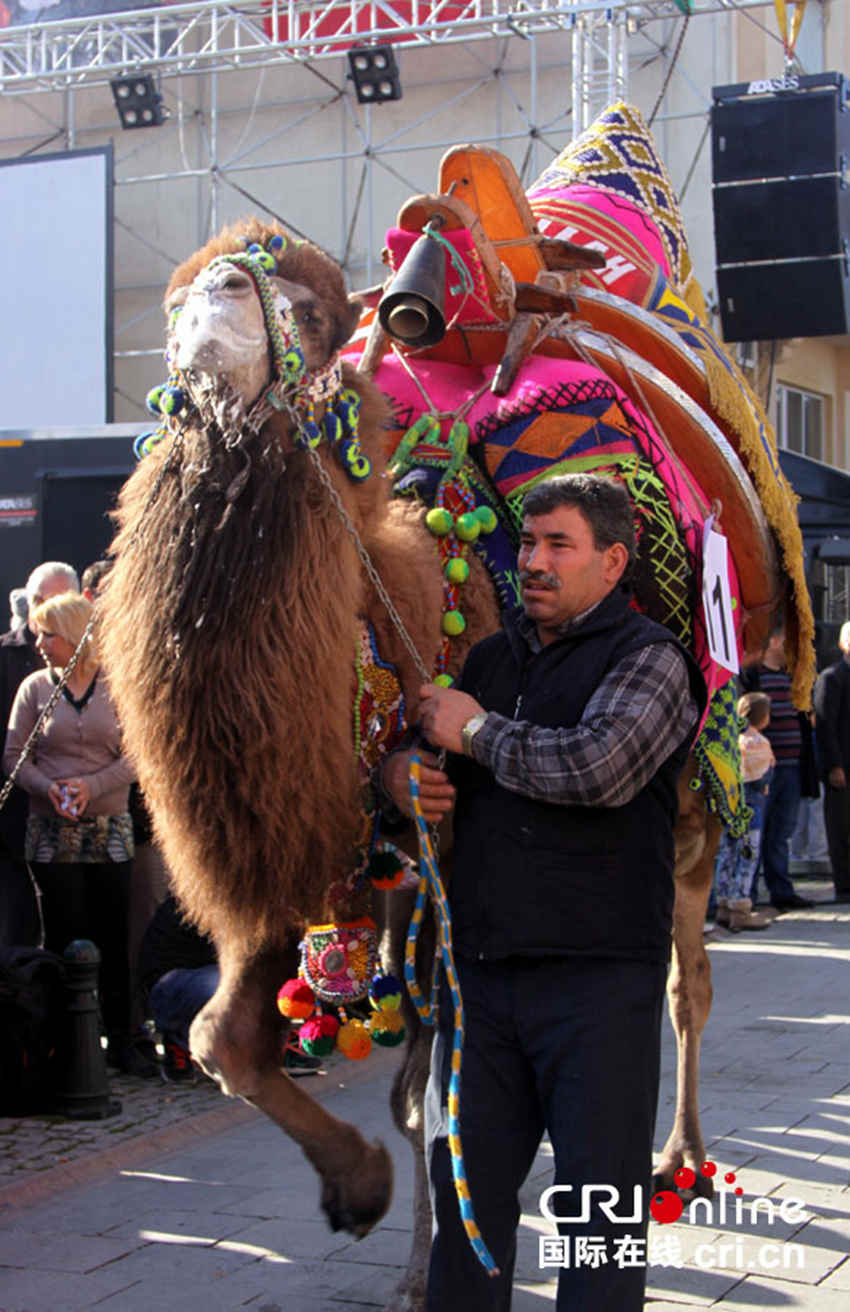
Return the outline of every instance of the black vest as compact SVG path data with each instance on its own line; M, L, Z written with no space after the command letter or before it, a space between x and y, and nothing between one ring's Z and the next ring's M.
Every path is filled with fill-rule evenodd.
M673 829L677 814L677 779L690 747L690 739L675 750L640 793L622 807L564 806L535 801L499 786L490 772L467 758L452 758L452 776L458 788L450 895L454 946L459 955L478 958L574 954L666 961L669 956L673 898ZM482 641L468 655L460 685L487 710L545 727L569 727L578 723L586 705L604 676L625 656L654 642L676 642L671 632L629 608L627 594L617 588L572 632L532 654L509 616L503 632ZM689 666L692 693L701 711L705 704L705 686L696 664L677 642Z

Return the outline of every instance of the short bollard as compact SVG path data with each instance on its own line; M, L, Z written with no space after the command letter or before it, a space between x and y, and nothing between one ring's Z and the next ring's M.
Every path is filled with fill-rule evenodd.
M121 1102L111 1097L106 1068L105 1056L101 1045L97 989L100 954L96 944L87 940L73 940L64 950L66 1006L65 1043L56 1109L63 1115L73 1119L101 1119L120 1113Z

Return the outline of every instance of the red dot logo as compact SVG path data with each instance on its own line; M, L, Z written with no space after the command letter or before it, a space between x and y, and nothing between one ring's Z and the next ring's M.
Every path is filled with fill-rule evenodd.
M742 1196L744 1192L743 1188L741 1186L737 1186L734 1191L735 1195Z
M701 1174L706 1177L709 1178L713 1177L717 1171L717 1167L715 1163L707 1159L701 1166Z
M654 1219L661 1224L669 1224L678 1220L683 1211L683 1203L680 1197L672 1191L663 1191L653 1196L650 1202L650 1212Z
M727 1184L733 1184L736 1180L736 1174L733 1172L729 1172L724 1175L724 1179Z
M696 1174L691 1168L683 1166L676 1171L674 1175L674 1183L681 1189L686 1189L690 1188L694 1185L696 1178Z

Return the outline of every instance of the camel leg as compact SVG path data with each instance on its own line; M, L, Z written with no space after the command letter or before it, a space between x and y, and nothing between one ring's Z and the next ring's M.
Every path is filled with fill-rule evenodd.
M687 786L696 771L692 759L685 768L679 789L680 813L676 831L675 893L672 961L667 988L669 1010L677 1042L677 1101L674 1124L653 1175L653 1190L676 1189L674 1174L683 1164L696 1172L696 1181L691 1192L710 1197L713 1191L712 1181L699 1172L706 1155L699 1120L699 1059L701 1035L710 1011L712 996L710 964L703 940L703 926L713 877L714 860L721 833L721 823L705 807L702 790L695 792Z
M389 1154L381 1143L368 1144L356 1128L332 1116L282 1070L282 1038L286 1027L276 1007L276 994L283 980L292 972L282 951L267 951L247 959L223 948L220 955L221 983L217 992L193 1022L189 1036L192 1054L228 1095L241 1097L260 1109L297 1142L321 1178L321 1205L333 1230L344 1228L361 1239L387 1211L392 1194L392 1166Z

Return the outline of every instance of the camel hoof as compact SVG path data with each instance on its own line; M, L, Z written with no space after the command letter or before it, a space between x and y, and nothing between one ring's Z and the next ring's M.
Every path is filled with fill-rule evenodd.
M687 1188L682 1188L675 1182L675 1172L683 1165L688 1165L681 1160L672 1166L661 1164L652 1176L652 1195L664 1191L671 1191L677 1193L686 1204L698 1196L710 1199L714 1197L714 1185L712 1179L701 1174L699 1165L693 1166L695 1177L694 1184Z
M387 1211L392 1197L393 1171L391 1157L381 1142L366 1148L366 1153L358 1162L355 1170L347 1174L324 1178L322 1190L321 1205L334 1232L344 1229L358 1239L364 1238Z

